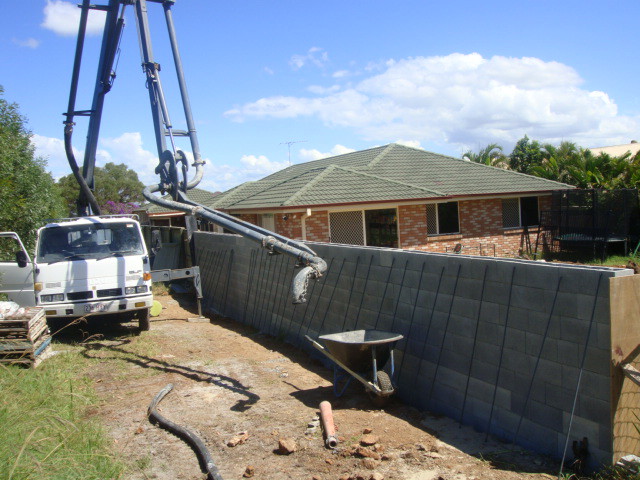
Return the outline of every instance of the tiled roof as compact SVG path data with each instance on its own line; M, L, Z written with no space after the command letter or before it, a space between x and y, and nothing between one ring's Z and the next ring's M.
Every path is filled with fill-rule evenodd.
M245 183L216 197L210 205L216 208L233 209L246 209L319 205L423 199L456 196L541 192L573 187L561 183L480 164L457 158L437 154L397 144L383 146L291 166L257 181Z
M216 196L221 194L217 192L215 193L201 189L197 188L192 189L188 190L187 195L192 201L205 205L210 205ZM152 204L148 204L146 207L147 212L150 214L158 214L171 212L175 211L158 205ZM161 198L171 199L171 195L166 195Z

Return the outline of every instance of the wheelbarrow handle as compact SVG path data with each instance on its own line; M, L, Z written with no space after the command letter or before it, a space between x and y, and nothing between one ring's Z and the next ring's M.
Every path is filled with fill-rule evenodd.
M369 381L357 373L350 369L341 362L335 357L323 346L317 342L307 335L305 337L314 347L320 351L341 368L347 372L359 381L368 389L379 395L383 393L380 387Z

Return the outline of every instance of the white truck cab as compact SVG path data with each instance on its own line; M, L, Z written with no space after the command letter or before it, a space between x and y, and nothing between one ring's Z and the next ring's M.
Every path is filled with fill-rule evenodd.
M138 221L133 216L109 215L54 220L38 230L31 289L34 293L36 305L43 307L48 318L74 318L95 314L105 315L110 314L126 317L137 316L141 330L149 330L149 310L152 305L150 262ZM3 280L13 279L18 271L18 280L28 276L29 265L20 267L26 262L19 262L18 256L24 259L25 253L17 255L13 265L0 262L0 292L5 292L12 300L20 288Z

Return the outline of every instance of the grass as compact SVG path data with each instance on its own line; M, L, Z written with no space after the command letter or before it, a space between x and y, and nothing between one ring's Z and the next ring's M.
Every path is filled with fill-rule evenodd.
M105 431L99 423L85 416L87 409L99 403L87 378L77 374L83 370L86 360L73 353L56 356L47 360L39 368L32 370L11 366L0 366L0 426L0 478L11 480L44 479L118 479L126 468L124 463L115 456Z

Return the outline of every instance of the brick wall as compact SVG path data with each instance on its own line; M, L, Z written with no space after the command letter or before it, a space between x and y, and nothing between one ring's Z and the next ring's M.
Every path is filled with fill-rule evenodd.
M328 211L319 211L317 212L313 212L312 216L308 217L306 220L306 233L308 241L325 242L329 242L330 235L329 234L329 226Z
M462 254L507 257L516 256L528 250L523 228L512 228L506 229L502 227L502 199L490 199L488 200L472 200L459 202L459 210L460 234L427 236L426 205L404 205L398 207L399 248L444 253L453 251L457 244L462 244ZM307 241L328 242L330 238L329 223L329 212L325 211L315 211L306 220L306 237ZM304 211L286 213L287 221L282 214L275 214L276 233L298 240L302 240L302 219ZM539 204L540 211L550 209L551 196L540 197ZM529 243L534 250L537 234L537 228L529 228ZM239 217L252 223L257 223L257 214L244 214Z
M523 228L512 228L506 229L502 227L502 203L501 199L459 201L459 212L460 234L428 236L426 222L426 205L399 206L399 226L400 248L406 249L445 253L452 252L457 244L462 244L462 253L474 255L484 255L510 257L518 255L527 250L526 238ZM539 206L540 211L550 208L551 197L540 197ZM529 228L529 243L534 250L537 234L537 228Z

